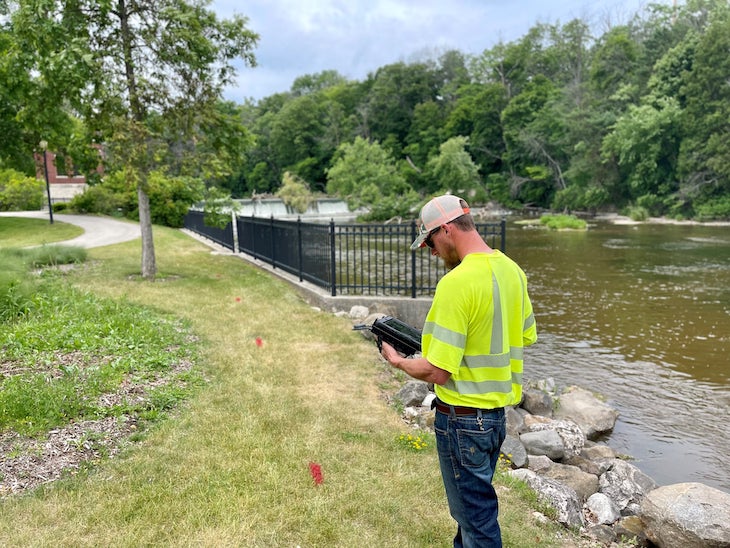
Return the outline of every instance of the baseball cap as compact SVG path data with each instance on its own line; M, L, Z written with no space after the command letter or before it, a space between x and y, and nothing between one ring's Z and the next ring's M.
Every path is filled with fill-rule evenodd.
M461 207L462 199L457 196L451 195L443 195L432 199L424 205L420 212L419 223L419 235L411 245L411 249L414 250L426 246L425 241L431 231L440 226L450 222L461 216L470 212L469 206Z

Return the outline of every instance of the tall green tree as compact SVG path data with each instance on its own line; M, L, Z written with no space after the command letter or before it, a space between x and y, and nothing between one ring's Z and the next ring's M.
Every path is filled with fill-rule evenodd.
M374 75L370 75L371 85L366 104L362 105L363 120L366 131L362 136L377 141L391 149L395 155L400 155L402 145L405 141L412 123L415 109L417 105L437 98L438 86L438 75L433 64L419 63L410 64L396 63L378 69Z
M249 65L256 64L252 50L259 37L247 28L247 18L237 15L229 19L219 19L204 0L19 0L6 3L15 39L26 52L26 70L47 88L40 97L50 98L38 112L60 112L70 109L77 113L109 151L108 161L121 167L137 192L142 240L141 274L150 280L157 273L148 194L148 175L163 166L171 144L164 137L176 134L177 141L196 142L202 133L202 128L211 121L224 86L232 82L235 75L233 61L240 58Z
M427 166L431 176L438 183L440 191L467 197L472 201L475 197L479 200L484 200L486 196L481 185L481 180L478 167L467 150L468 137L453 137L440 145L439 154L431 159Z
M413 207L418 203L419 196L408 184L398 171L394 159L378 142L371 143L358 136L353 143L345 143L339 147L335 160L327 172L327 193L345 198L351 210L363 207L371 208L366 218L373 220L385 220L395 216L409 216Z
M730 69L730 7L725 3L716 8L711 17L710 25L699 41L692 68L686 75L686 83L683 90L686 101L684 113L684 138L681 149L679 171L682 178L683 193L695 196L700 204L704 202L716 202L724 204L720 210L711 206L720 216L730 216L730 87L728 80Z
M284 170L289 170L311 183L320 182L323 187L324 177L324 167L322 163L323 152L321 148L321 139L323 132L323 121L324 115L319 102L314 94L307 94L290 99L277 113L271 124L270 143L276 155L276 163Z

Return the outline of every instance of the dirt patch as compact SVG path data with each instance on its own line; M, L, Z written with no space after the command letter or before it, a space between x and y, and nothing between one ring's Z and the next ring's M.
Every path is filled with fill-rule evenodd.
M138 432L138 416L130 414L123 414L118 416L110 416L95 420L85 420L71 423L62 428L54 429L43 435L30 437L11 431L0 434L0 498L22 493L72 474L103 459L113 457L132 443L131 436ZM192 362L182 361L173 368L154 378L139 380L125 379L116 392L104 394L97 401L98 407L107 409L123 404L136 409L144 408L151 389L178 382L177 374L192 369ZM0 368L3 375L19 374L25 371L5 362ZM58 359L63 363L79 364L80 356L69 355Z

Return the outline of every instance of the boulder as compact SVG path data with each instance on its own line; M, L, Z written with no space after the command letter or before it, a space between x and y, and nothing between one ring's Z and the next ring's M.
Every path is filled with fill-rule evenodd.
M586 439L582 431L578 425L571 421L565 420L555 420L544 417L540 417L532 416L530 421L527 417L524 423L529 432L535 432L549 430L555 431L560 437L563 443L564 453L564 458L580 455Z
M614 523L619 520L621 516L620 509L616 503L603 493L593 493L587 500L584 506L587 512L587 522L594 525L609 525Z
M569 487L549 478L545 478L528 469L520 469L509 472L512 476L527 483L531 489L537 493L538 499L554 508L557 513L557 520L564 525L571 527L580 527L584 526L584 522L581 510L581 504L575 491Z
M587 438L594 441L603 434L612 431L618 417L618 412L597 398L586 390L576 387L572 387L560 395L558 407L554 414L555 418L569 419L578 424Z
M619 541L623 542L625 541L631 543L630 545L643 548L655 545L648 540L645 533L643 521L637 516L627 516L622 518L613 526Z
M360 320L367 318L370 313L368 307L360 305L355 305L350 308L349 316L351 319Z
M559 482L573 489L576 493L581 501L585 501L589 497L598 491L599 481L596 475L589 474L584 472L577 467L553 462L546 457L535 456L529 458L529 469L534 471L542 476Z
M518 438L510 434L507 434L500 450L503 455L510 461L513 468L522 468L528 465L528 457L525 448Z
M585 472L599 477L609 469L610 465L610 461L604 459L603 461L593 461L581 456L568 455L562 459L562 463L577 467Z
M428 384L422 381L410 380L403 385L399 391L395 394L394 399L399 402L405 407L415 406L419 406L424 400L429 393Z
M518 436L523 431L524 425L524 415L513 407L507 407L505 409L506 427L507 433L513 436Z
M520 435L519 438L529 455L544 455L551 459L556 461L562 459L565 453L565 450L562 439L556 431L552 430L544 430L546 431L528 432Z
M730 547L730 494L699 483L680 483L657 488L648 493L641 502L639 516L645 524L645 533L650 540L660 547L707 548Z
M640 504L645 495L657 487L656 482L633 465L620 459L609 461L610 468L599 477L599 491L605 494L618 504L623 516L638 514Z
M614 459L618 457L617 452L609 446L590 442L592 445L586 444L580 454L587 459L595 461L601 459Z
M528 388L523 391L523 401L521 406L531 414L536 415L551 417L553 413L553 401L551 396L544 391Z

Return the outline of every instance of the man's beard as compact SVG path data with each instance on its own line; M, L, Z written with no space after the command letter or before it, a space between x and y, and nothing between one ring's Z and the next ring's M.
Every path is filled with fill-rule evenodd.
M447 270L451 270L460 264L461 260L453 247L447 251L449 252L441 255L442 261L443 259L444 266Z

